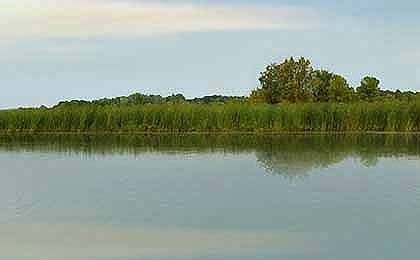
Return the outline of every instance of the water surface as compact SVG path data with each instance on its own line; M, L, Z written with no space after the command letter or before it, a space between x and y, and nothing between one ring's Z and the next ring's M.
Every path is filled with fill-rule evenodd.
M412 135L285 135L279 136L207 135L170 136L166 135L138 136L36 135L2 135L0 139L0 259L22 260L67 259L129 260L140 259L323 259L416 259L420 254L420 142L420 136Z

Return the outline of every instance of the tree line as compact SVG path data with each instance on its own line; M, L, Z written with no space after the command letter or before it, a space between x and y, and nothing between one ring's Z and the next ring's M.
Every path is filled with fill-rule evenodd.
M300 102L335 102L342 103L362 101L364 102L385 101L391 101L396 100L409 102L414 100L420 98L420 93L408 91L407 92L384 90L380 90L380 82L376 77L367 76L362 79L359 86L355 88L351 87L347 81L343 76L332 73L326 70L315 70L311 65L311 61L303 57L297 60L292 57L280 63L274 63L267 66L265 71L262 72L259 80L261 87L251 92L250 101L257 103L264 103L275 104L285 102L289 102L293 103Z
M420 93L411 91L407 91L403 92L399 90L394 91L381 89L379 80L375 77L367 76L362 79L359 86L355 87L351 87L345 77L325 70L317 70L312 67L310 60L303 57L297 60L292 57L280 63L269 64L259 77L260 87L252 91L249 96L232 96L214 95L197 98L188 99L182 94L173 94L169 96L151 95L136 93L127 96L123 96L112 98L104 98L91 101L81 100L61 101L53 108L60 107L69 107L89 105L102 106L120 106L135 105L158 104L178 104L182 103L201 104L212 104L245 103L243 102L272 104L285 103L338 103L361 102L390 102L394 101L411 102L420 99Z
M57 104L54 108L65 107L73 107L90 105L99 106L121 106L140 105L155 104L153 105L170 104L179 104L184 103L201 104L220 103L239 102L243 102L247 100L246 97L239 97L216 95L206 96L198 98L188 99L182 94L173 94L169 96L153 95L149 95L138 93L134 93L134 94L112 98L105 98L91 101L81 100L62 101Z

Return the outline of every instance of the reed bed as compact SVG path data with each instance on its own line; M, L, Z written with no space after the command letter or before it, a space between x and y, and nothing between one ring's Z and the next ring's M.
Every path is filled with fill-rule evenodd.
M223 104L192 104L188 103L176 104L171 104L124 106L101 106L91 105L72 107L60 107L48 109L21 109L0 111L0 131L5 132L368 132L420 132L420 102L392 102L388 103L353 103L349 104L329 103L314 103L280 104L276 105L243 103Z

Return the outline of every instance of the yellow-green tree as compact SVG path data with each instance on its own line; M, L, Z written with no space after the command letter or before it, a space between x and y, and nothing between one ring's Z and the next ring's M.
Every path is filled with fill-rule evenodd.
M307 101L311 99L311 75L313 70L310 61L302 57L296 62L294 58L286 59L283 63L277 64L270 64L265 71L261 73L259 80L261 84L261 95L264 95L265 102L273 104L285 101L290 102Z

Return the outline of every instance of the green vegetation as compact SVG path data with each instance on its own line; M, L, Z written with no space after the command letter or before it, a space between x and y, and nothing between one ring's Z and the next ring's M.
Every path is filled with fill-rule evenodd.
M0 112L0 131L66 132L223 132L232 131L255 132L293 132L308 131L331 132L384 131L397 131L401 132L414 131L420 131L420 102L394 102L392 103L352 103L348 104L332 103L301 103L293 104L287 103L275 105L261 104L250 105L246 103L216 104L207 105L182 103L178 104L173 104L122 106L100 106L90 105L74 107L60 107L49 109L25 109L4 111Z
M357 88L352 88L344 77L324 70L314 70L309 60L302 58L297 61L291 58L279 64L270 64L260 76L261 88L256 89L247 97L210 96L188 100L181 94L164 97L157 95L145 95L138 93L127 96L89 101L77 100L62 102L51 108L46 107L0 111L0 132L231 132L235 131L242 132L363 132L367 131L390 132L420 132L420 93L395 91L384 91L380 89L380 81L373 77L364 77Z
M342 76L323 70L314 70L309 60L302 58L296 61L292 57L279 64L272 64L268 66L259 79L261 87L251 92L250 101L254 103L265 103L274 104L287 102L291 103L308 102L351 103L349 102L384 102L403 101L410 102L420 99L420 93L411 92L391 91L384 91L379 88L380 81L373 77L367 76L362 79L360 85L356 88L350 87L346 79Z
M55 108L84 106L88 105L101 106L125 106L140 105L153 104L157 105L166 104L179 104L183 103L204 104L217 103L240 102L245 102L247 99L244 97L235 97L223 96L219 95L207 96L200 98L196 98L188 100L181 94L174 94L170 96L164 97L157 95L146 95L138 93L133 94L128 96L124 96L113 98L105 98L97 100L90 101L80 100L64 101L60 102Z

